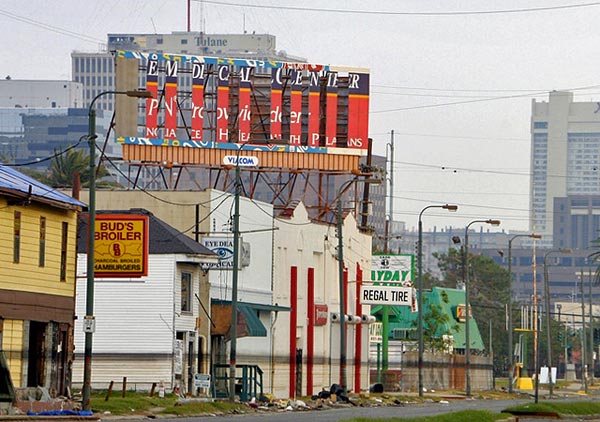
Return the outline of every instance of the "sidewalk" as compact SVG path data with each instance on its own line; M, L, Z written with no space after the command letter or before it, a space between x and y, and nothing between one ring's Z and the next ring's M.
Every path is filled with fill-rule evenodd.
M248 411L262 411L268 413L282 407L279 402L286 402L286 406L300 406L293 409L299 411L323 408L336 408L357 406L368 407L417 405L427 403L441 403L460 400L498 400L510 398L530 398L532 401L536 390L514 390L513 395L503 388L499 390L487 391L476 391L468 398L463 391L440 391L430 390L423 393L421 398L417 391L352 394L350 398L353 403L338 402L319 399L319 401L309 400L305 403L300 400L279 400L268 408L264 406L258 409L252 409L248 406ZM18 406L18 414L0 415L0 422L17 421L51 420L64 421L93 421L112 419L137 419L160 418L161 415L150 410L128 415L114 415L98 412L91 416L69 415L29 415L25 414L28 410L37 411L56 409L70 409L77 408L79 402L56 399L51 402L45 401L38 401L20 402ZM580 382L571 383L567 385L561 384L553 389L553 399L559 399L571 397L592 396L600 395L600 381L596 381L593 386L588 386L588 392L586 393ZM548 385L539 385L538 397L541 402L549 399Z

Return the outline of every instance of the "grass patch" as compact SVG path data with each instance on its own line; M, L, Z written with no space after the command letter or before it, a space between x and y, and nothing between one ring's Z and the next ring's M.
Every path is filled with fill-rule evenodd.
M92 392L91 399L91 406L93 411L99 413L109 412L115 415L122 415L137 414L146 412L153 408L171 406L177 401L177 396L166 394L164 398L160 398L156 395L153 397L149 397L148 394L133 392L127 392L126 397L122 397L120 392L114 392L107 402L106 399L106 391Z
M180 416L185 416L205 414L219 414L242 413L248 411L248 407L240 404L221 401L212 402L208 401L206 402L194 402L177 405L173 405L166 408L159 413Z
M248 410L247 406L239 403L219 402L221 401L213 402L209 401L203 402L188 402L181 404L177 403L178 397L172 394L165 394L165 398L160 398L156 395L150 398L147 393L127 392L126 397L122 397L120 392L114 392L107 402L105 399L106 391L93 392L91 398L91 406L94 413L101 413L110 412L110 414L122 416L143 414L148 413L156 413L177 415L182 416L204 414L231 413L235 412L240 413Z
M514 411L525 411L548 412L554 412L566 415L589 415L600 414L600 403L598 402L579 401L575 402L562 402L542 402L535 404L536 403L511 407L506 409L507 412Z
M401 417L389 418L358 418L350 419L347 421L360 422L462 422L466 421L489 422L493 422L504 419L508 419L509 415L505 414L482 410L469 410L463 411L432 416L413 418L405 418Z

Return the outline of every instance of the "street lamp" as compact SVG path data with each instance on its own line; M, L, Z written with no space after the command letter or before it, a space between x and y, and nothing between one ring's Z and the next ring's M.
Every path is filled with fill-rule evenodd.
M550 303L550 298L549 277L547 263L548 256L553 253L562 253L567 254L572 252L571 249L554 249L545 253L543 262L544 272L544 290L546 314L546 325L547 347L547 357L549 374L549 397L551 398L553 393L552 370L552 357L551 326ZM536 382L535 389L536 387L535 397L538 398L539 384L539 368L536 367ZM539 359L537 362L539 367Z
M493 226L497 226L500 225L500 220L489 219L485 220L475 220L466 225L465 232L464 259L463 272L463 280L465 291L465 305L466 309L465 316L465 338L466 342L465 349L465 367L466 389L466 396L471 396L470 373L470 308L469 303L470 299L469 296L470 292L469 287L469 275L468 264L469 260L468 237L468 231L471 225L477 223L482 223L489 224Z
M379 184L382 180L375 178L371 178L359 179L360 175L358 175L353 178L342 183L337 192L337 221L338 243L338 248L337 252L338 262L339 303L340 325L340 368L341 388L346 392L346 353L345 312L344 284L343 241L342 230L343 226L342 215L342 195L344 191L351 183L356 182L371 184ZM369 174L364 175L369 177Z
M94 108L95 102L102 96L111 94L120 95L125 95L136 98L151 98L153 94L149 91L135 90L129 91L107 91L101 92L94 97L91 102L88 109L89 129L88 133L89 155L89 180L88 229L87 262L86 303L86 314L84 318L85 336L84 365L84 376L82 394L83 410L90 410L91 380L92 342L95 325L93 313L94 301L94 261L95 257L94 250L96 210L95 197L95 166L96 112Z
M417 266L417 280L418 284L417 289L418 319L418 379L419 397L423 397L423 354L424 350L423 335L423 312L422 293L423 289L422 270L422 234L423 230L422 221L422 215L427 209L434 208L439 208L454 212L458 210L458 205L443 204L445 205L428 205L420 211L418 219Z
M512 268L512 243L514 239L521 237L527 237L535 239L541 239L541 235L530 233L532 234L518 234L510 238L508 244L508 262L509 284L508 314L508 341L509 363L509 393L513 393L514 373L513 375L514 367L513 338L512 313L512 283L513 279Z

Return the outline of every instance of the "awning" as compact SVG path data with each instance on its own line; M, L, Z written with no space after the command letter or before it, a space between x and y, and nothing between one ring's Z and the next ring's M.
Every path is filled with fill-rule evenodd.
M404 320L406 318L405 317L399 307L395 306L388 306L389 312L390 310L389 316L393 318L398 321ZM371 315L375 315L379 317L381 320L384 307L381 305L371 306Z
M266 337L267 333L267 329L264 325L259 316L260 311L270 312L288 311L292 308L275 305L244 302L238 302L237 307L238 314L237 321L237 337L244 337L248 336L257 337ZM211 299L211 316L216 325L211 329L211 334L216 335L221 335L230 336L231 320L231 301Z
M264 325L258 316L256 310L245 304L238 304L238 336L241 337L245 336L262 337L266 337L267 331Z

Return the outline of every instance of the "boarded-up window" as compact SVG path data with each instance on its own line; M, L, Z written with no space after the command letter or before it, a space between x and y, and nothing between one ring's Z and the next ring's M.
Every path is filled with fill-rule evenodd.
M13 254L13 263L20 263L20 251L21 229L21 211L14 211L14 231Z
M63 221L62 226L61 251L60 264L60 281L66 281L66 275L67 257L68 235L68 223Z
M181 312L191 312L192 310L191 302L192 298L192 278L191 273L186 272L182 272L181 277Z
M42 216L40 217L39 236L39 261L38 265L41 267L45 267L45 257L46 235L46 217Z

